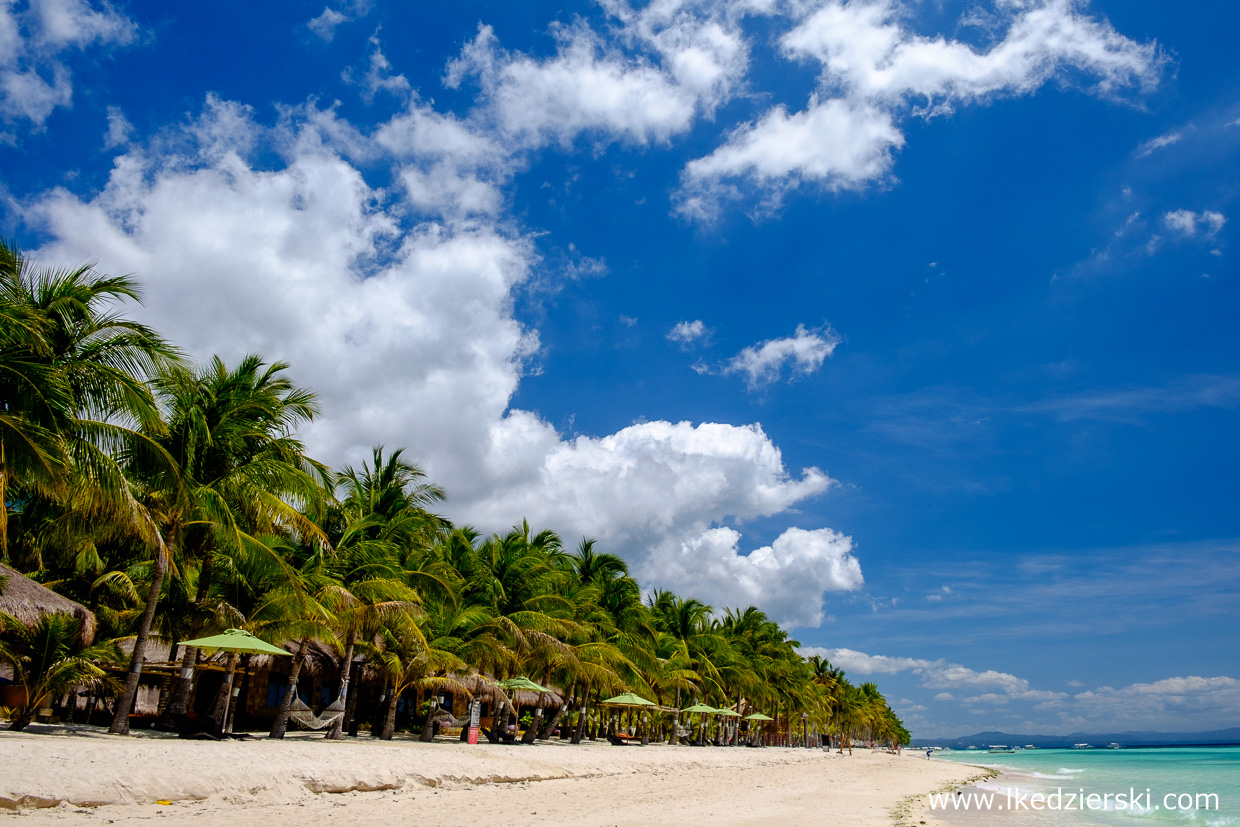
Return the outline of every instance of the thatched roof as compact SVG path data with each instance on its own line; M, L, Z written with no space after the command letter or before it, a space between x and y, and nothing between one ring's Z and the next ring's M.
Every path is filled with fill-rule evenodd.
M545 708L558 705L564 702L563 693L550 686L551 691L544 693L525 690L501 690L492 679L475 673L467 676L456 676L457 680L476 697L486 698L494 703L502 703L505 697L523 708L540 706Z
M82 635L83 645L88 645L93 641L97 627L96 617L82 605L62 596L5 565L0 564L0 611L13 617L27 627L35 625L42 616L50 614L68 614L82 621Z

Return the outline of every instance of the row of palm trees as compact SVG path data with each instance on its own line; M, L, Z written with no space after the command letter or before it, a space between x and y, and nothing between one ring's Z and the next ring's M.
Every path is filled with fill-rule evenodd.
M907 733L873 683L854 686L825 659L798 655L799 644L756 607L723 610L662 590L646 597L621 558L584 539L571 549L553 532L522 525L489 537L435 515L445 493L400 451L377 447L361 467L328 468L308 456L297 430L320 414L315 394L290 380L288 365L249 355L231 368L219 359L193 366L157 332L119 314L117 303L141 298L133 280L99 275L88 266L72 270L35 269L14 246L0 243L0 557L97 613L100 639L134 639L126 680L118 683L112 732L126 733L149 639L174 644L235 626L273 643L293 644L293 668L272 735L283 735L300 670L312 645L332 647L341 665L337 696L348 704L328 735L337 738L356 712L355 663L386 685L379 736L392 737L398 700L405 692L465 691L521 674L560 688L578 741L597 701L629 689L675 709L692 702L773 714L786 733L836 733L842 749L854 739L907 742ZM8 618L0 637L0 658L13 664L18 678L47 673L47 651ZM116 648L94 648L85 659L71 648L71 630L61 630L62 654L79 665L43 694L109 682L105 673L82 666ZM186 712L198 651L183 646L182 672L167 696L166 715ZM229 702L222 687L219 712Z

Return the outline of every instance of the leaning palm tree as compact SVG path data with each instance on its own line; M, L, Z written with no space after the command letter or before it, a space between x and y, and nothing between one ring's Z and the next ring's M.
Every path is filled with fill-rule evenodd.
M82 620L66 614L45 614L29 627L8 615L0 614L0 661L7 661L14 670L14 682L25 690L25 704L12 720L9 728L14 731L21 731L32 721L38 709L48 702L80 687L89 689L114 688L115 683L99 664L110 665L121 661L120 653L114 642L100 642L88 647L82 647Z

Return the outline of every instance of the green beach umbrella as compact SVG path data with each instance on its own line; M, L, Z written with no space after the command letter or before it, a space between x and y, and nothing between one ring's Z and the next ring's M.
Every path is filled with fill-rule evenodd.
M507 690L524 690L543 693L552 691L542 686L523 676L520 677L512 678L498 682L498 686Z
M605 705L630 706L633 707L656 706L656 704L633 693L624 693L615 697L599 702Z
M756 722L768 722L775 719L760 712L756 712L744 717L748 720Z
M225 651L234 656L241 653L283 656L292 656L289 652L268 643L243 630L231 628L220 634L182 642L182 645L197 647L209 654L218 651ZM225 693L231 690L235 657L230 657L225 679ZM223 717L220 726L222 732L227 732L230 705L226 703Z
M681 711L684 713L704 713L715 714L719 711L713 707L699 703Z
M730 709L716 709L717 713L724 716L729 717L741 717L738 713Z
M282 656L292 656L289 652L268 643L243 630L233 628L219 634L203 638L180 642L184 646L198 647L208 653L219 651Z

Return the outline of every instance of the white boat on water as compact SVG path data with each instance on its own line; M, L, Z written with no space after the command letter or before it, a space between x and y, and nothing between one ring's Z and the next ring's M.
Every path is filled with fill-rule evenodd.
M1121 749L1123 748L1118 742L1112 742L1108 745L1108 749Z
M1091 749L1092 745L1085 743L1077 743L1079 744L1074 744L1073 749Z
M1034 745L1026 745L1025 744L1024 749L1029 750L1037 749L1038 748Z
M990 753L1015 753L1016 749L1005 745L990 745L988 751Z

